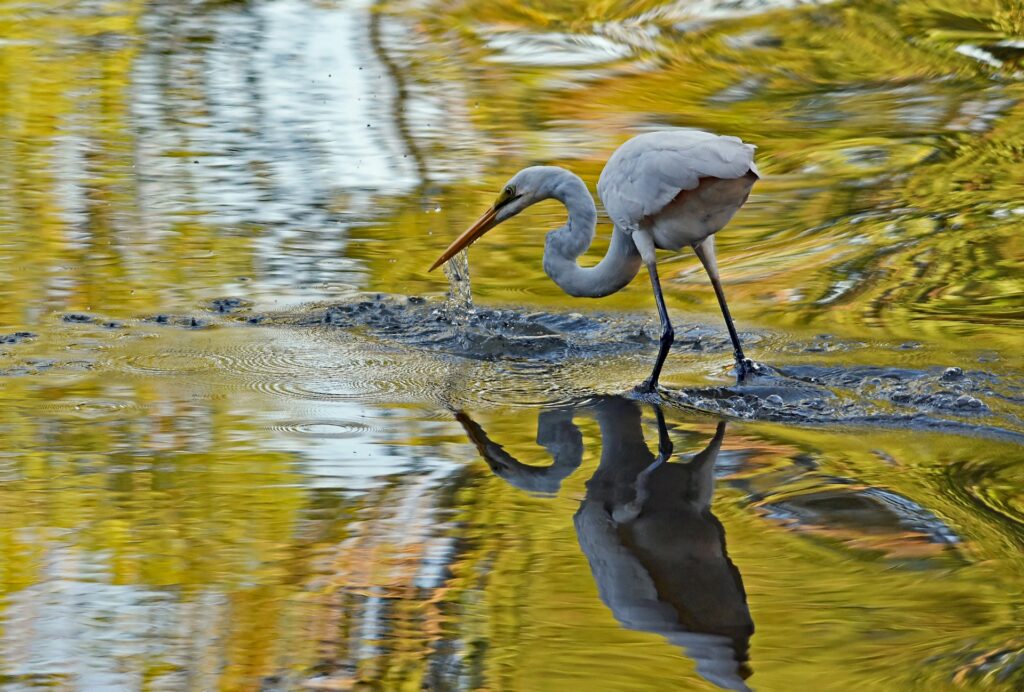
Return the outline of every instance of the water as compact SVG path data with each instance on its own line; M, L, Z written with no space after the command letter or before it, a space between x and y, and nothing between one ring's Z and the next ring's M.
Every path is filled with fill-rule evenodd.
M300 1L0 4L0 434L0 686L78 689L637 689L1019 689L1024 682L1021 624L1024 532L1024 370L1020 367L1022 86L1020 8L1012 2L702 2L698 3L312 2ZM667 257L659 269L678 335L657 400L629 393L649 372L660 332L646 280L598 302L567 298L542 272L543 233L565 221L557 204L538 205L473 245L473 299L427 269L521 166L544 162L572 167L593 190L605 158L628 134L677 125L730 132L756 144L764 178L717 243L723 281L748 354L767 367L748 387L734 386L730 347L709 283L692 256ZM587 264L603 253L610 229L602 218Z
M472 290L469 271L468 249L463 249L442 266L449 283L449 287L445 309L454 315L466 315L473 309Z

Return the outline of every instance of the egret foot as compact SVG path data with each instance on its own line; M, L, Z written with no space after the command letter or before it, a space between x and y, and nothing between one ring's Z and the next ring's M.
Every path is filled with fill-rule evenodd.
M638 394L652 394L657 392L657 385L650 377L642 383L638 385L634 388L634 392Z
M736 367L737 383L742 384L748 378L758 374L762 371L762 367L757 363L747 358L736 358Z

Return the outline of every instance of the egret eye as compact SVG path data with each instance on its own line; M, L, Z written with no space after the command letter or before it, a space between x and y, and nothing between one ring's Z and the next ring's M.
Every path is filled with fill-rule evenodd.
M495 203L496 206L502 206L513 200L515 196L515 187L510 185L504 188L499 195Z

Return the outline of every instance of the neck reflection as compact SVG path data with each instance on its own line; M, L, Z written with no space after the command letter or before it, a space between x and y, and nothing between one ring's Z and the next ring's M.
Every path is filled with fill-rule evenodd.
M749 640L754 630L740 573L727 554L724 528L711 511L715 466L727 425L722 420L707 447L687 461L672 460L672 446L661 408L655 407L659 436L658 454L651 453L643 436L641 405L620 397L606 397L577 407L543 411L539 417L537 441L549 451L554 462L545 468L521 463L485 435L484 430L462 411L456 416L496 476L525 491L553 493L581 463L584 449L583 438L573 419L577 414L595 417L601 431L602 447L600 465L586 484L587 492L575 516L574 524L581 549L586 556L602 600L623 627L659 634L685 651L705 679L725 689L747 690Z

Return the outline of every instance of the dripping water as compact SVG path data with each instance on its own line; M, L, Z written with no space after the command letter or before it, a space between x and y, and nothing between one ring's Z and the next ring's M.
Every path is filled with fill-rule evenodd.
M470 279L468 253L467 249L463 249L444 264L444 271L449 283L449 291L445 307L448 313L455 318L469 314L473 310L472 293Z

